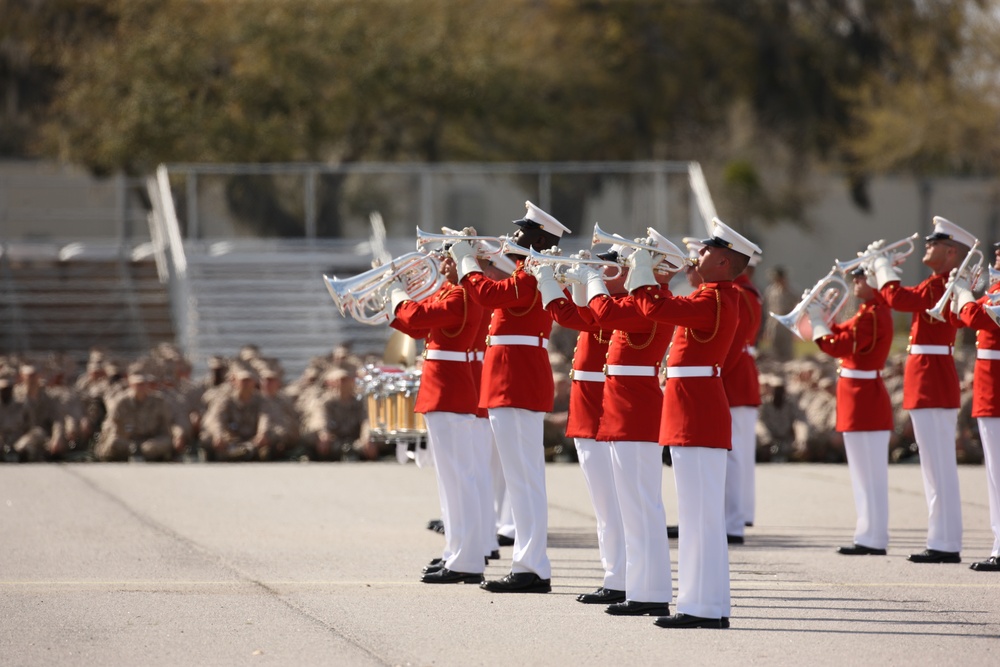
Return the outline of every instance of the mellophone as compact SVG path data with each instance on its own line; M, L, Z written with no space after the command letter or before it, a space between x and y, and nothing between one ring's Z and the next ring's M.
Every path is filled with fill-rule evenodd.
M784 316L771 312L771 316L802 340L812 340L812 326L807 311L811 305L820 305L827 326L832 323L848 300L847 274L860 267L868 271L877 257L885 256L893 267L901 266L914 251L919 234L915 234L894 243L860 252L856 258L844 261L837 260L828 274L823 277L810 289L805 292L802 298L792 311ZM950 305L958 280L966 280L974 291L981 286L984 269L984 257L976 241L958 268L949 276L943 295L935 305L926 311L929 316L941 321L945 319L944 312ZM1000 304L985 306L990 317L1000 326ZM990 285L1000 279L1000 272L987 265ZM991 304L1000 299L999 295L990 299Z

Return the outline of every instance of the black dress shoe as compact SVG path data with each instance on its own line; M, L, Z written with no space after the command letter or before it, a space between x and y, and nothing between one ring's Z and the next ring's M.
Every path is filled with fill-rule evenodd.
M907 559L912 562L923 563L961 563L960 552L948 552L931 549L927 549L920 553L910 555Z
M430 572L437 571L444 568L445 563L443 559L439 558L434 558L422 569L422 573L426 573Z
M644 615L653 616L670 615L669 604L662 602L641 602L629 600L608 606L605 611L607 614L623 616L639 616Z
M667 532L668 538L677 539L679 535L679 526L667 525Z
M700 628L725 629L729 627L729 618L704 618L681 613L670 616L657 618L654 622L656 626L664 628Z
M483 575L480 573L465 573L450 570L446 568L424 574L421 579L421 583L436 584L471 583L479 584L483 582Z
M497 533L497 538L499 546L512 546L514 543L514 538L505 536Z
M843 555L886 555L887 551L884 549L878 549L856 544L850 547L839 547L836 552Z
M992 556L985 560L974 563L970 566L970 569L978 571L1000 571L1000 557L996 556Z
M739 535L731 535L727 534L727 544L744 544L744 537Z
M443 532L443 521L440 519L433 519L429 521L428 520L427 529L437 532Z
M496 560L500 558L500 554L498 550L493 550L490 554L486 556L487 561L488 560Z
M745 527L753 527L754 525L754 523L752 521L748 521L744 523Z
M610 604L625 601L625 591L605 588L601 587L592 593L582 594L576 598L577 601L586 604Z
M536 573L510 573L498 580L487 581L481 584L481 588L487 591L497 593L547 593L551 591L551 579L541 579Z

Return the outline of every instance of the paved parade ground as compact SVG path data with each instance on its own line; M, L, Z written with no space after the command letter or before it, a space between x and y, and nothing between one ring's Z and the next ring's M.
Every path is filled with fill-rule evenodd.
M707 665L1000 664L1000 573L972 572L967 564L991 555L985 475L982 466L960 467L965 532L962 565L911 564L905 555L924 548L926 508L918 465L890 466L890 555L842 557L833 550L852 541L854 510L846 465L775 464L758 466L758 517L743 546L730 547L733 608L730 630L662 630L648 617L613 617L573 599L601 585L590 500L576 464L548 464L549 552L553 567L553 592L545 595L495 595L471 585L432 586L418 583L422 565L440 553L443 538L424 527L439 514L433 471L391 463L216 465L97 464L0 466L0 665ZM677 521L672 470L664 468L664 498L669 521ZM487 569L488 578L509 570L510 546ZM671 541L675 585L677 541Z

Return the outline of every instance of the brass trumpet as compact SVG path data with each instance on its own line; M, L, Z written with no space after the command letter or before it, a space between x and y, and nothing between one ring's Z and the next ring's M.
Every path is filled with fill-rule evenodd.
M812 325L808 316L807 309L814 302L820 303L824 310L824 319L828 326L845 305L850 295L846 281L839 274L839 266L834 266L829 273L818 281L803 297L793 310L786 315L779 315L773 312L768 313L772 317L802 340L812 340Z
M504 247L503 243L506 237L486 236L467 236L457 233L436 233L426 232L417 227L416 250L424 250L431 244L440 244L439 250L445 245L456 243L460 241L481 242L474 244L477 256L488 257L501 253ZM494 248L487 244L496 244Z
M949 277L943 295L933 308L925 310L928 315L940 321L945 321L944 310L948 307L953 295L957 279L964 278L969 282L971 290L976 290L982 278L983 268L983 254L979 249L978 239L974 244L953 276Z
M394 259L388 264L374 268L351 278L340 279L323 276L326 288L342 316L350 316L359 322L371 325L383 324L389 320L389 296L386 290L390 284L398 280L402 282L410 298L419 301L436 293L446 280L433 256L414 251Z
M660 263L666 262L673 271L688 265L694 266L697 262L690 258L672 243L668 246L648 245L626 239L617 234L609 234L600 228L599 223L595 223L592 239L592 247L601 244L612 244L639 250L645 250L655 255L663 255ZM655 230L647 227L647 236L652 236Z
M612 280L621 276L622 267L618 262L596 259L587 259L575 257L548 254L529 249L525 263L529 265L553 265L556 281L565 284L578 281L566 275L566 271L575 266L584 265L603 269L610 268L614 269L614 274L603 274L604 280Z
M856 258L849 260L835 262L835 269L844 274L848 273L859 266L866 264L878 254L890 254L889 258L892 266L900 266L914 251L916 242L921 236L916 233L890 245L885 246L876 252L863 251L858 253ZM896 249L908 248L902 251Z

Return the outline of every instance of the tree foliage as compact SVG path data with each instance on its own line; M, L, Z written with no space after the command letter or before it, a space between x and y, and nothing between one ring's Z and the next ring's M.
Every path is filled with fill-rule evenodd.
M162 161L268 161L701 159L716 179L739 184L733 194L741 206L763 217L794 215L801 210L803 178L817 161L849 174L858 203L863 203L865 175L883 170L993 172L997 163L999 25L994 1L912 0L699 0L514 0L486 3L475 0L233 0L0 0L1 153L12 156L56 156L99 172L145 173Z

